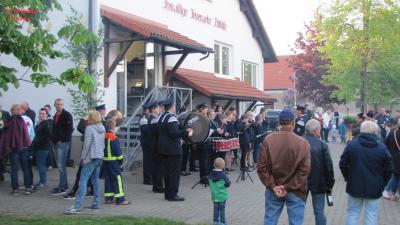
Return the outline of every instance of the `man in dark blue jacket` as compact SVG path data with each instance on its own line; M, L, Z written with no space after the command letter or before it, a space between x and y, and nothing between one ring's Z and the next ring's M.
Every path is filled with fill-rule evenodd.
M175 105L173 99L168 99L163 102L165 112L161 115L158 121L158 129L159 133L158 146L158 152L161 158L161 162L165 177L165 199L169 201L184 201L183 197L178 196L179 184L180 179L181 161L182 155L181 138L186 136L190 136L193 134L193 130L190 128L186 129L186 131L180 128L176 116L174 115L175 111Z
M346 191L348 194L348 199L346 225L358 224L358 222L362 208L365 206L364 218L365 224L377 224L378 203L384 189L391 175L392 169L391 159L388 150L385 145L380 142L376 132L380 130L378 126L375 122L369 121L365 121L361 124L359 137L351 141L346 147L341 157L339 165L341 171L347 184Z
M140 142L142 150L143 156L143 184L148 185L152 185L151 159L151 137L152 135L150 130L149 121L149 116L150 112L149 109L151 105L150 103L144 103L142 107L143 107L143 113L141 117L139 122L140 134L141 134L140 138Z
M310 174L308 178L308 186L312 196L312 203L314 212L315 222L316 225L326 225L326 217L324 213L325 199L325 194L331 191L335 182L332 161L329 150L328 146L325 142L321 140L320 136L321 126L319 121L315 119L312 119L307 122L305 127L306 133L304 137L310 145L311 155L311 167Z

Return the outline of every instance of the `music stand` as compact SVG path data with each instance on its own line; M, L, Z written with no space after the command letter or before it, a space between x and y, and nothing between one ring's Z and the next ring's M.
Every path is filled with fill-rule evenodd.
M240 170L239 175L237 178L236 183L238 183L239 179L243 181L245 181L247 177L250 179L252 183L254 183L252 178L250 174L250 172L252 172L255 170L249 171L245 169L244 170Z
M197 185L201 184L200 181L201 183L201 178L199 181L194 184L191 188L192 189L194 189ZM204 187L208 187L208 183L206 183L201 185L204 185Z

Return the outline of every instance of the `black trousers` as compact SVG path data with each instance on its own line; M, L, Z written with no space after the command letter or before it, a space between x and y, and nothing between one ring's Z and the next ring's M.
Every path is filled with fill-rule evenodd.
M248 152L250 147L249 146L249 142L242 142L244 141L240 142L241 154L240 165L240 169L242 170L247 166L245 165L247 152Z
M56 160L55 155L55 151L54 146L55 145L51 144L51 147L48 155L46 160L47 166L50 166L54 168L57 168Z
M198 151L196 146L195 145L191 145L190 147L189 158L189 168L192 170L194 170L196 167L195 161L199 158L198 155Z
M152 158L151 147L151 143L149 143L149 140L140 140L141 148L142 146L143 160L143 182L146 183L151 183L152 179Z
M190 149L191 146L192 145L184 143L186 144L182 144L182 157L181 170L182 172L186 171L187 167L187 163L189 158L189 154L191 150Z
M177 194L179 190L180 175L181 169L181 165L182 155L161 155L161 160L162 170L164 171L165 179L164 177L165 187L165 198L168 199L174 198Z
M158 154L156 145L152 146L151 147L152 162L151 167L152 175L153 191L159 191L164 190L164 184L163 180L164 178L162 170L161 161L161 156Z
M328 140L330 129L326 128L323 128L323 140L326 142L330 142Z
M75 196L75 195L79 188L79 184L81 175L82 166L80 163L78 170L76 174L76 177L75 182L73 187L69 193L71 195ZM87 193L93 195L93 190L94 192L92 181L91 183L91 179L89 179L87 185Z
M197 145L198 149L199 158L199 162L200 178L207 176L208 176L212 169L212 146L211 142L207 141Z

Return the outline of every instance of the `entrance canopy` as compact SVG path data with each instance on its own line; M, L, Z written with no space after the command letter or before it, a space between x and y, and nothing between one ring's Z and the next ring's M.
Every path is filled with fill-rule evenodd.
M100 10L102 18L107 18L110 22L128 29L141 36L145 39L151 41L164 44L173 47L180 49L185 49L191 52L196 52L205 54L213 51L213 49L209 48L204 45L193 40L179 33L173 31L169 29L167 25L163 24L153 21L122 11L115 9L111 7L102 5Z
M235 78L230 79L226 78L221 78L216 76L212 73L180 68L174 73L170 72L170 76L184 83L208 97L216 99L225 99L243 101L260 101L266 103L271 103L276 102L276 99L269 95Z

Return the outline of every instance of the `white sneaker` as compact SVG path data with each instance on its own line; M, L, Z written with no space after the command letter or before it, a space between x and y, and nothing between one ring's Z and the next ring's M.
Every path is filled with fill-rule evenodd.
M389 192L385 190L384 191L382 194L382 196L386 199L390 199Z
M400 193L398 192L396 192L395 197L400 199Z

